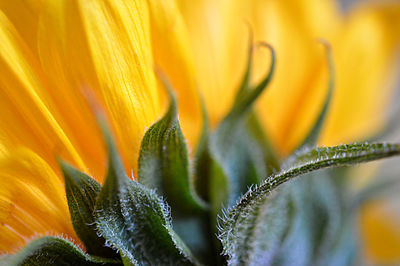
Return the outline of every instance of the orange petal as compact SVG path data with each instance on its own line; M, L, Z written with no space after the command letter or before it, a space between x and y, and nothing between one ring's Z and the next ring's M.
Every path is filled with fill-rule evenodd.
M20 248L33 238L44 235L65 234L70 238L75 239L79 244L79 241L73 230L69 214L65 193L64 186L59 177L44 160L32 151L25 149L20 149L1 159L0 164L0 234L3 238L0 242L0 252L14 252Z
M394 211L388 208L388 202L377 201L366 204L362 209L360 222L361 230L361 234L363 241L363 247L367 257L375 263L382 264L394 264L400 260L400 218L394 215Z

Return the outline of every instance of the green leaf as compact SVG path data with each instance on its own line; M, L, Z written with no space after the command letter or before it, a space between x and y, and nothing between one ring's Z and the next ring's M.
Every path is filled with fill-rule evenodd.
M122 265L121 261L102 258L88 255L84 253L70 242L62 238L46 236L33 241L18 253L7 257L7 265L13 266L26 265L35 265L39 266L46 265L113 265Z
M102 235L112 247L119 250L123 259L124 263L147 265L193 265L194 262L189 251L172 229L169 208L167 204L152 190L132 180L126 175L120 158L117 151L114 143L106 126L103 121L102 126L108 148L109 156L109 163L107 176L103 187L98 197L95 208L96 210L96 220L99 231Z
M66 193L73 226L75 231L82 242L84 243L88 253L94 255L105 257L114 257L118 256L115 251L105 246L105 239L98 236L97 234L94 213L94 208L97 197L101 189L101 185L93 179L60 159L59 164L62 170L64 176Z
M264 162L264 152L260 146L249 133L248 125L249 117L249 112L253 103L268 85L273 75L275 63L275 53L272 47L267 44L261 44L271 50L272 60L269 72L262 81L253 88L249 89L244 87L248 85L248 77L250 70L246 72L242 86L239 90L240 97L238 97L232 109L211 136L210 141L211 168L210 201L212 202L214 217L218 214L222 206L225 204L232 206L238 197L246 191L248 186L258 182L257 177L261 171L265 173L266 169Z
M174 209L178 208L185 212L203 211L207 209L207 205L196 193L194 187L194 181L191 175L190 171L188 155L185 139L182 133L177 116L177 106L176 101L167 82L163 81L168 90L171 101L167 112L162 119L153 125L146 133L142 141L139 158L139 181L145 186L156 190L159 194L163 195Z
M225 218L221 221L219 236L223 246L223 254L227 255L232 264L246 262L251 255L252 251L263 245L263 242L253 242L248 246L241 235L250 233L245 231L252 228L258 228L253 224L257 223L257 219L261 219L257 214L270 199L273 191L284 183L295 177L321 169L336 166L345 166L384 158L400 154L400 144L374 143L372 144L366 143L363 144L355 144L343 145L332 147L321 147L306 151L299 152L288 161L288 168L285 170L268 178L262 185L252 188L239 200L237 204L228 211Z

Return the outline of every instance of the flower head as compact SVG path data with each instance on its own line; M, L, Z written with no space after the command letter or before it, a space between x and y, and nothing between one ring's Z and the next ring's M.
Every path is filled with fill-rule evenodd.
M270 142L279 155L277 160L290 154L299 146L315 123L326 98L331 73L326 62L326 52L317 39L322 39L331 45L335 70L335 88L319 143L327 145L366 139L384 128L386 116L384 110L393 94L394 60L400 41L400 5L396 2L365 4L356 7L345 14L340 12L334 1L308 0L277 1L273 0L195 0L191 1L177 0L156 1L90 0L28 1L0 1L0 233L3 237L0 243L0 252L15 252L35 237L49 235L64 235L84 247L74 230L70 217L63 178L56 156L60 157L101 183L106 175L107 157L98 123L85 95L93 94L109 118L125 170L133 180L140 176L139 154L143 153L142 141L152 125L164 115L170 100L156 71L167 77L177 96L179 121L178 126L172 123L171 131L178 129L175 142L180 140L180 126L187 141L190 158L195 158L201 147L205 118L203 111L204 104L212 129L219 128L235 103L235 97L247 65L249 40L254 40L251 85L262 79L272 60L267 53L256 45L260 41L269 43L275 49L277 59L274 77L267 92L260 97L253 109L261 125L260 129L268 133ZM393 150L378 146L372 148L389 156ZM355 153L345 155L351 158L367 147L355 146ZM124 255L128 254L117 244L112 243ZM150 193L149 206L156 197ZM163 206L158 213L167 213ZM170 230L167 218L164 227ZM100 230L109 242L109 235ZM186 145L180 155L186 155ZM189 254L183 247L180 253ZM172 168L181 174L181 168ZM123 180L128 188L129 181ZM134 191L142 189L139 185Z

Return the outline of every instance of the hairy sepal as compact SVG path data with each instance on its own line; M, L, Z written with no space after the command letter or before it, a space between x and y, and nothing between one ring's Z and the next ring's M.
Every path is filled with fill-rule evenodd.
M268 239L247 243L244 238L239 236L253 234L255 233L242 230L258 229L256 225L258 220L262 221L262 216L257 215L270 200L272 192L281 185L293 178L325 168L332 167L344 166L371 161L400 154L400 144L376 143L364 143L362 144L355 144L343 145L332 147L321 147L306 151L306 150L297 152L287 163L287 168L279 173L271 176L261 185L250 189L246 194L242 196L235 206L230 209L220 223L219 236L223 246L223 254L228 256L230 264L237 265L244 263L252 264L249 258L254 258L258 247L262 246ZM262 222L257 224L267 227L271 225L267 223L263 224ZM268 254L269 250L263 250ZM283 223L282 226L287 226Z
M312 173L285 185L281 188L287 195L289 203L288 206L291 212L287 219L288 224L286 232L279 249L274 259L274 263L286 265L293 265L294 261L297 265L307 265L314 264L319 265L330 253L330 249L334 248L344 219L343 210L337 189L330 175L330 171L323 171L316 173Z
M122 262L118 260L107 259L93 256L86 254L72 243L62 238L47 236L35 240L30 243L17 254L8 256L6 261L7 265L11 266L34 265L86 265L90 266L101 265L122 265Z
M165 197L170 205L174 208L186 213L197 212L206 210L208 206L197 194L194 188L194 180L190 171L188 154L186 142L181 130L177 116L177 104L174 96L169 87L168 83L164 81L169 93L171 102L168 110L163 118L149 128L142 141L139 158L139 182L147 187L154 189L161 195Z
M95 222L94 209L97 197L101 189L101 185L89 176L81 172L62 160L59 160L59 164L62 170L65 182L65 189L70 213L73 226L76 233L85 246L87 251L89 254L103 257L114 257L118 256L115 251L105 246L105 239L98 236Z
M170 96L170 105L165 115L157 122L149 128L142 141L139 158L139 182L145 186L155 190L158 194L163 196L172 208L173 224L174 228L177 233L193 251L195 256L200 260L204 261L212 257L209 242L210 235L207 229L206 212L209 208L208 204L198 195L195 187L196 177L199 191L204 197L208 182L205 164L207 164L207 158L208 124L206 113L203 105L203 127L201 137L195 155L195 160L196 166L192 172L189 159L186 142L181 130L177 114L177 103L167 79L160 74L160 76ZM204 167L199 172L199 167Z
M172 229L169 206L151 189L130 179L126 174L114 143L108 130L104 122L102 126L108 148L109 156L109 160L108 171L104 186L100 192L95 207L96 220L99 231L103 237L107 240L107 244L118 250L121 254L124 264L155 265L193 265L194 263L190 252Z
M283 187L281 193L286 195L288 202L287 208L290 210L290 214L287 218L287 230L278 251L274 256L272 263L287 265L302 265L319 264L328 257L326 256L335 245L344 217L343 213L345 212L340 200L341 188L338 187L338 182L333 180L332 172L327 173L326 171L315 174L310 174ZM296 150L302 150L315 146L320 135L329 107L333 93L334 81L334 71L331 50L328 44L322 42L326 49L326 53L329 76L327 87L328 89L322 108L312 128Z
M215 132L211 133L209 147L211 162L210 181L210 200L212 204L212 209L214 217L218 215L223 205L232 206L240 195L247 191L247 186L259 183L261 176L265 176L267 172L266 157L265 150L253 133L250 122L251 112L252 105L265 89L271 80L273 75L275 63L275 53L272 47L266 44L262 44L271 50L272 59L269 71L261 82L253 87L249 86L249 79L251 71L251 60L249 59L247 68L240 88L234 104L231 110L218 127ZM249 51L249 58L251 57L252 47Z

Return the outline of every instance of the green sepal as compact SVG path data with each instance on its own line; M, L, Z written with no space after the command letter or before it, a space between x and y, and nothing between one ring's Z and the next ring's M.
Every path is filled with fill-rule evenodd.
M13 255L7 254L1 254L0 257L0 265L3 266L8 266L12 265Z
M277 172L280 170L280 161L275 149L272 145L270 141L269 137L263 129L257 116L255 112L253 112L249 115L248 124L248 130L251 137L254 140L253 143L256 143L258 150L262 150L263 154L263 158L261 158L264 162L264 166L266 167L267 175L263 175L259 177L260 181L263 181L265 177Z
M234 226L235 232L235 239L230 243L225 242L223 233L221 233L224 229L222 228L223 224L219 225L220 234L218 236L223 245L224 255L227 255L228 265L273 265L272 262L281 245L281 241L286 232L288 224L288 219L291 215L290 210L287 206L288 204L288 198L279 190L270 194L267 203L254 206L249 214L254 217L245 221L238 219Z
M318 265L336 266L339 265L354 265L356 260L359 255L359 242L358 244L359 237L356 233L357 229L357 223L354 218L355 217L351 217L343 221L337 234L336 240L329 251L330 252L325 253L325 256L320 260Z
M236 121L236 124L221 124L210 140L210 151L212 158L210 199L216 209L220 209L224 203L230 206L236 201L237 197L245 192L248 186L255 182L254 173L254 168L251 167L251 158L248 153L248 146L249 137L246 128L247 120Z
M208 188L206 167L207 163L208 127L208 118L202 101L203 121L203 126L200 139L194 157L194 171L190 171L189 160L186 143L181 131L177 114L177 105L176 100L171 90L170 85L164 76L160 73L160 77L164 84L170 96L170 105L168 110L164 116L148 130L143 138L139 158L139 182L149 188L155 189L158 193L165 197L172 209L173 224L175 231L190 248L198 259L202 261L206 261L210 259L212 252L209 242L210 234L208 227L205 210L210 206L197 194L198 188L205 199Z
M235 104L239 103L248 92L250 88L251 75L252 71L253 61L254 41L254 36L252 31L250 27L249 30L249 34L248 47L247 58L246 67L242 80L236 93L235 100Z
M287 217L287 230L280 247L274 258L274 263L281 265L292 265L294 261L298 265L325 265L320 262L325 259L335 245L339 234L344 217L338 191L328 171L321 171L323 172L314 173L284 185L279 193L286 193L289 203L288 208L291 208L291 215Z
M242 196L236 205L230 209L220 223L219 236L223 246L223 254L229 257L229 261L235 262L247 262L249 256L247 250L249 247L244 241L244 237L240 237L243 233L243 229L246 234L249 234L248 229L255 228L253 225L257 219L261 219L257 214L262 206L268 203L271 193L281 185L289 180L298 176L313 172L320 169L336 166L346 166L358 163L366 162L400 154L400 144L375 143L371 144L365 143L363 144L355 144L343 145L332 147L325 147L317 148L307 151L298 152L289 162L286 169L268 178L262 185L251 188L246 194ZM250 243L254 251L263 246L263 241Z
M254 157L258 157L254 162L261 160L265 160L263 164L256 163L253 165L255 170L258 171L265 166L267 167L267 174L269 175L279 170L279 160L277 155L269 140L269 138L262 128L257 116L255 112L251 110L249 115L247 128L248 130L248 134L252 140L251 143L256 143L256 146L248 149L250 152L250 156ZM250 82L251 78L254 46L253 41L253 33L250 27L249 29L250 32L249 37L249 44L247 58L247 64L245 72L235 98L235 105L239 103L249 92L251 89ZM258 88L263 88L261 85L265 84L265 88L268 84L274 73L269 72L263 82L259 84ZM271 71L274 64L275 56L272 51L272 60ZM259 150L262 150L262 155L260 156ZM265 176L260 173L258 174L261 176Z
M243 115L246 111L250 109L252 105L265 89L270 82L273 76L275 69L276 59L276 55L274 50L272 46L266 43L260 43L261 46L266 48L270 50L271 54L271 61L270 68L268 72L262 80L256 85L252 88L248 89L243 89L245 88L239 90L240 94L241 94L236 101L232 109L227 116L226 121L230 117L234 117L232 119L237 118ZM246 71L246 74L244 80L248 79ZM249 83L243 82L243 86Z
M7 260L6 262L8 266L20 266L24 265L28 266L35 265L39 266L44 265L80 265L84 266L107 265L122 265L121 261L92 256L84 253L72 243L62 238L58 237L46 236L33 241L23 248L21 251L14 255L7 256Z
M202 120L203 120L201 135L196 148L194 156L194 183L195 189L201 198L207 202L209 198L210 174L210 162L211 162L209 150L209 138L210 134L209 121L204 101L205 100L201 99Z
M207 204L195 193L193 177L190 172L189 160L186 143L180 127L177 115L177 103L167 81L163 82L167 88L170 98L170 106L163 118L149 128L144 137L141 144L139 159L139 168L138 172L139 178L139 182L147 187L154 189L161 195L165 197L170 205L174 208L186 212L195 212L207 210Z
M109 160L108 171L105 183L99 194L95 207L96 220L99 231L106 240L108 244L119 251L123 260L125 265L193 265L194 261L189 250L172 229L169 206L154 191L130 179L126 174L114 143L104 121L100 121L107 145L109 156Z
M105 246L105 239L97 235L94 213L94 209L97 197L101 189L101 185L96 181L87 175L81 172L62 160L59 160L59 165L62 170L65 182L65 189L70 213L73 226L76 233L85 246L87 251L89 254L103 257L116 257L118 256L115 251L110 248Z
M217 253L216 255L213 249L213 245L215 238L210 227L208 212L188 213L182 213L172 207L173 225L175 231L187 245L196 257L202 264L209 265L215 264ZM201 99L202 119L203 123L200 137L194 155L193 166L194 174L193 174L195 190L202 199L207 202L210 199L208 198L209 182L210 160L208 147L209 139L209 123L204 101Z
M249 82L250 66L247 69L235 103L231 110L223 120L215 131L211 134L209 147L211 159L210 186L210 200L212 204L213 215L216 217L219 213L223 205L232 206L240 195L247 191L247 187L253 184L257 184L261 172L264 177L266 174L266 168L264 154L262 147L249 131L249 119L251 107L257 98L266 88L272 78L275 66L275 53L272 47L267 44L261 44L271 51L272 59L269 71L259 84L251 88L247 87ZM249 57L251 57L251 49L249 49ZM250 58L248 63L251 64Z
M343 215L343 211L341 206L339 189L336 184L328 174L323 173L313 174L288 184L282 189L281 193L286 195L289 201L287 208L291 210L291 216L287 218L287 231L282 241L281 246L277 253L274 255L273 262L281 265L290 265L294 262L298 265L320 264L326 257L336 240L336 236L339 232ZM319 114L313 127L296 150L301 150L315 146L320 134L328 111L332 96L334 84L334 72L330 47L326 43L322 42L326 49L327 62L329 70L328 89L323 106Z

